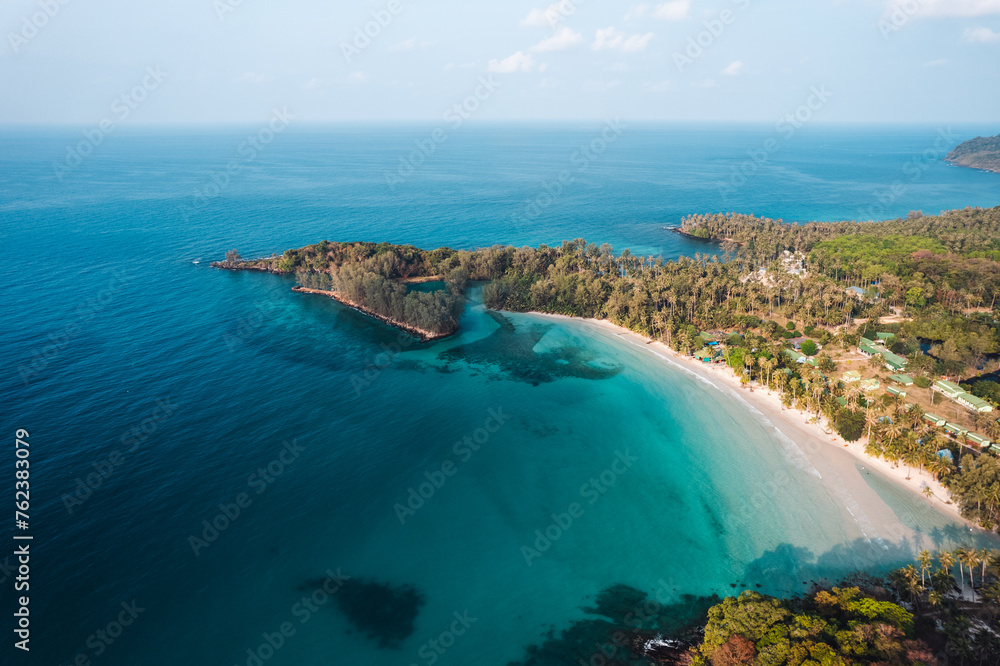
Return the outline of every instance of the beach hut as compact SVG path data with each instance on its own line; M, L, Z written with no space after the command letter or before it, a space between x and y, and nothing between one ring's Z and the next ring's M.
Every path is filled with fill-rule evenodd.
M887 392L892 395L902 397L906 397L907 394L906 391L899 389L895 387L887 387Z
M842 381L848 384L860 381L863 377L859 371L847 371L842 376Z
M914 384L914 380L910 376L902 374L897 374L889 377L890 380L894 382L903 386L910 386Z
M946 424L946 419L931 413L925 413L923 417L926 421L937 427L942 427Z

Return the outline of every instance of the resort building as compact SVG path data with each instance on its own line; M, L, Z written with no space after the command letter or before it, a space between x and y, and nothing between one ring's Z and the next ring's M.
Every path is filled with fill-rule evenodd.
M870 392L876 390L880 387L880 383L878 379L873 378L871 379L863 380L859 383L859 387L862 391L866 392Z
M906 397L907 393L903 390L895 387L887 387L887 392L892 395L902 397Z
M933 390L937 391L948 397L953 399L966 392L960 386L952 382L944 380L937 380L932 386Z
M910 376L906 375L893 375L888 378L892 381L903 386L910 386L914 384L914 380Z
M881 355L881 350L877 349L872 341L863 338L858 348L858 352L867 357Z
M984 436L980 435L976 433L969 433L967 436L968 441L975 444L984 449L989 447L992 443L990 439Z
M993 407L981 399L968 393L963 392L963 393L955 397L955 401L968 408L981 413L993 412Z
M887 344L887 342L895 338L895 334L891 333L884 332L876 333L877 341L882 344Z
M952 435L956 438L961 439L965 437L969 434L969 431L961 426L950 422L946 422L944 426L945 431Z
M804 363L816 367L818 361L792 349L786 349L784 353L792 360L797 363Z
M881 352L882 356L887 368L895 372L905 369L907 363L906 359L886 350Z
M924 419L933 425L939 427L943 427L946 423L946 419L931 413L925 413L923 417Z
M847 371L842 376L842 381L847 384L848 384L860 381L862 377L861 373L857 371Z

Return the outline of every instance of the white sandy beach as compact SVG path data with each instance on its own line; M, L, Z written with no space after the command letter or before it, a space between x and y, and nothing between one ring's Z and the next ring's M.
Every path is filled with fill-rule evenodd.
M783 407L778 393L752 383L753 390L741 387L739 380L726 365L705 365L691 357L682 356L660 342L654 342L605 320L584 319L538 313L542 316L575 321L606 335L613 335L643 350L658 361L681 369L705 380L760 413L776 429L776 436L788 438L821 476L828 491L846 507L863 533L871 540L897 541L901 533L898 518L862 475L877 474L889 479L977 533L984 532L962 517L956 505L948 501L948 491L930 474L915 468L908 470L905 465L895 466L884 460L872 458L864 453L864 439L848 444L821 417L818 423L814 421L814 415ZM928 499L922 492L928 486L935 494Z

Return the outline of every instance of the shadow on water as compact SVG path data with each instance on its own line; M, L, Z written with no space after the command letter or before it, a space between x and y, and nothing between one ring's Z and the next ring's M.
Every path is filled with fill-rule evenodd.
M719 596L679 595L661 581L661 588L651 595L626 585L615 585L600 592L592 606L581 606L588 617L574 622L560 632L550 628L539 644L528 646L522 659L507 666L574 666L581 664L625 665L674 663L686 646L698 644L709 608L722 601ZM807 548L781 544L747 565L741 580L731 583L727 596L735 596L747 590L788 598L809 594L819 588L829 588L835 585L870 588L891 570L914 563L920 547L906 539L893 543L880 540L857 539L818 555ZM960 528L953 530L936 530L928 535L937 547L948 549L963 545L984 545L984 534L972 535ZM655 658L643 651L653 645L674 642L671 649Z
M423 593L408 585L393 586L383 583L352 578L345 581L333 597L339 609L353 626L384 649L399 649L404 641L415 632L415 620L426 600ZM300 586L299 590L313 590L322 588L328 579L310 580Z
M537 352L536 347L545 335L554 328L553 324L534 324L516 327L502 314L493 311L486 313L500 325L498 329L484 339L456 346L440 353L438 358L446 363L463 362L474 367L489 367L500 370L500 378L529 383L535 386L556 381L562 378L575 378L597 380L609 379L619 374L623 369L622 365L610 363L591 350L578 344L551 347Z

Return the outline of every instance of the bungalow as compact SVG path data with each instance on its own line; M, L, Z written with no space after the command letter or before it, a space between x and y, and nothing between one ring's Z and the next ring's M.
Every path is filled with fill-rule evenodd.
M946 419L931 413L925 413L923 417L924 419L933 425L939 427L943 427L946 423Z
M882 351L874 347L874 343L870 341L866 342L863 338L861 343L858 348L858 352L867 357L873 357L871 356L881 355Z
M910 376L906 375L893 375L888 378L892 381L903 386L910 386L914 384L914 380Z
M706 347L694 353L695 358L697 358L703 362L707 363L711 362L714 356L714 351L707 347Z
M881 332L876 333L878 342L885 345L889 341L895 338L895 336L893 333Z
M957 438L962 438L968 435L969 431L959 425L950 422L946 422L944 426L945 431Z
M892 395L902 397L906 397L906 391L904 391L895 387L887 387L887 392Z
M897 372L905 368L907 363L907 359L887 351L882 351L881 354L885 363L887 368Z
M871 379L863 380L859 383L859 387L863 392L868 392L876 390L880 387L880 383L878 379L873 378Z
M791 360L797 363L804 363L816 367L818 362L813 358L808 357L801 353L792 349L787 349L783 351Z
M857 286L847 287L846 292L849 294L854 296L859 299L865 297L865 290Z
M981 413L993 412L993 407L981 399L968 393L963 393L955 397L955 401L968 408Z
M966 436L968 440L982 448L988 448L991 444L991 440L985 436L974 433L970 433Z
M861 380L862 376L860 372L856 371L847 371L842 376L842 381L848 384L856 382Z
M937 380L932 386L933 390L937 391L948 397L953 399L966 392L960 386L952 382L944 380Z

